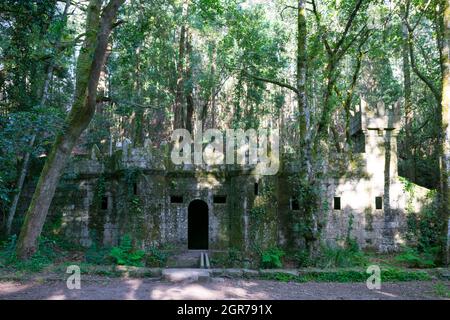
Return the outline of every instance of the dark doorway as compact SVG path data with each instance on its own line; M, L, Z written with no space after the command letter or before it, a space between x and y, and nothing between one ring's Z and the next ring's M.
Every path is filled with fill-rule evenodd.
M188 211L188 249L195 249L199 250L208 249L208 229L209 225L208 220L208 206L204 201L200 200L194 200L189 204Z

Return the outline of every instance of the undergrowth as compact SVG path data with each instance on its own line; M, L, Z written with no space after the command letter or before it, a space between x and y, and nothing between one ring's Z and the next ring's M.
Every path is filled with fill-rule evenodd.
M443 283L441 282L438 283L433 286L434 292L437 296L445 298L450 298L450 288Z
M353 270L338 270L340 271L320 272L311 271L301 275L297 275L282 273L265 274L262 278L268 280L274 280L284 282L342 282L365 282L369 276L366 272ZM413 281L421 281L430 280L431 278L426 272L418 271L409 271L393 268L388 268L381 271L381 280L390 282Z
M121 265L134 266L139 267L143 266L143 259L145 255L144 251L139 249L135 249L133 246L131 237L128 235L124 235L122 238L118 247L113 247L110 252L110 255L113 259L116 264Z
M18 259L15 252L17 237L13 235L1 245L0 256L0 267L5 268L12 268L18 271L26 271L37 272L41 271L46 267L52 264L56 259L60 258L63 254L60 247L57 245L56 241L43 237L39 237L39 243L38 250L29 260L23 261Z
M414 268L430 268L435 267L434 261L438 248L434 247L435 248L427 248L421 252L415 248L405 247L401 253L395 257L395 260L409 267Z
M264 268L282 268L283 266L282 261L282 257L285 256L285 252L279 248L277 247L273 247L266 250L262 251L261 256L261 267Z

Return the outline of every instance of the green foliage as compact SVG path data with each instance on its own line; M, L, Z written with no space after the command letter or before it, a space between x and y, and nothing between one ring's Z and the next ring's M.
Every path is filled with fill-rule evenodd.
M110 253L111 249L107 247L102 247L98 245L96 241L93 241L90 247L86 250L85 255L85 261L88 263L96 265L102 265L109 264L111 261L111 257L109 253Z
M48 151L56 133L61 129L63 116L61 112L52 108L47 108L35 107L30 110L25 112L17 112L6 116L0 113L0 150L3 150L0 154L0 209L7 211L9 204L17 190L16 182L20 173L20 161L26 153L30 153L30 157L31 161L36 160L38 156ZM36 138L33 146L29 146L32 134L36 134Z
M243 265L244 259L242 251L236 248L232 247L227 249L227 251L222 253L222 252L213 253L211 256L210 262L212 266L217 267L224 267L229 268L242 267Z
M294 258L296 262L298 267L300 268L312 266L314 264L313 260L310 255L308 251L309 250L302 249L304 250L300 250L298 253L294 254Z
M442 222L439 218L438 213L438 204L436 191L430 191L427 196L429 203L423 207L419 213L413 212L409 203L407 207L408 214L407 219L407 231L406 236L409 244L415 248L405 248L404 252L398 256L398 261L404 262L408 265L418 267L429 267L434 266L434 262L438 249L440 230ZM411 199L414 192L412 188L406 189L408 184L405 184L405 188L410 194Z
M416 268L430 268L435 266L434 262L434 258L438 248L429 248L423 252L419 252L416 248L405 247L402 253L396 256L396 261L403 263L409 267Z
M272 228L276 210L277 198L275 192L275 186L272 180L268 179L263 179L258 182L259 186L259 190L258 195L255 196L252 207L249 213L249 241L252 247L253 252L259 253L265 242L270 241L273 237L273 228Z
M315 260L314 265L323 268L340 267L344 267L365 266L367 263L367 258L363 252L357 249L357 244L355 247L354 245L350 247L337 247L323 246L319 255Z
M273 247L266 250L264 250L261 254L261 267L264 268L281 268L283 265L281 260L284 255L285 257L285 252L279 248L275 247Z
M166 264L168 258L168 254L162 251L153 245L145 254L145 262L146 266L151 267L164 267Z
M445 298L450 298L450 288L443 283L441 282L438 283L433 286L434 292L437 296Z
M28 260L22 261L17 258L15 252L17 237L14 235L9 238L9 240L3 243L0 249L0 264L7 268L12 268L19 271L37 272L41 271L46 267L52 264L57 258L61 258L63 254L55 241L42 237L39 238L39 247L37 252Z
M262 275L262 278L266 280L274 280L282 282L291 282L289 281L298 282L302 282L300 277L292 274L285 273L279 272L275 272L277 273L269 273Z
M131 237L128 235L124 235L122 238L118 247L113 247L110 252L110 256L113 258L115 263L119 265L136 266L143 266L143 259L146 253L142 250L137 250L133 248Z
M365 271L347 270L340 270L336 271L325 271L321 272L315 271L306 271L300 275L295 275L279 272L271 274L264 274L261 278L269 280L275 280L283 282L287 282L291 281L296 282L326 282L349 283L347 282L365 283L369 275ZM381 271L381 277L382 281L398 282L405 281L426 281L431 279L427 273L419 271L406 271L399 269L388 268Z
M293 228L297 238L302 241L303 241L307 250L311 250L312 243L319 240L321 229L323 224L320 217L318 216L319 208L319 193L316 185L308 182L305 176L301 174L297 175L293 175L290 180L294 187L296 197L299 204L299 212L293 212L292 217L294 224Z
M406 271L401 269L393 268L387 268L389 269L382 270L381 277L382 281L424 281L431 280L431 278L429 274L425 272L421 271Z

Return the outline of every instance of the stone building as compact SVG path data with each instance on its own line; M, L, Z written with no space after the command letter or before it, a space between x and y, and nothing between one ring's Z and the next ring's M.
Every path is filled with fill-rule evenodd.
M371 109L362 101L358 111L351 120L351 132L354 150L350 156L339 154L332 155L321 179L320 209L323 222L312 221L306 217L296 198L295 177L298 172L294 163L284 162L278 174L273 176L262 176L254 173L251 166L224 166L216 167L174 166L169 162L169 145L158 149L149 145L139 148L132 148L126 143L111 155L103 155L95 149L90 157L76 157L68 169L64 181L64 187L60 187L51 209L51 216L62 215L62 230L67 237L85 246L89 246L94 239L106 245L116 245L123 234L130 234L139 246L171 246L179 249L224 250L234 247L244 252L259 247L279 246L289 248L304 243L305 228L320 228L323 239L331 245L339 245L349 236L357 240L361 247L387 251L392 250L405 241L406 217L408 213L419 211L429 201L427 189L415 185L414 192L407 191L397 172L397 135L399 128L399 114L381 104Z

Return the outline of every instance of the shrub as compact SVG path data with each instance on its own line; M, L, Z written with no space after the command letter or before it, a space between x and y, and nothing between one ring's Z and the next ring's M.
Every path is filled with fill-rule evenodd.
M351 282L360 283L365 283L369 275L365 271L347 270L339 270L337 271L329 271L323 272L317 271L307 272L306 274L298 275L293 275L281 273L269 274L263 275L262 278L269 280L275 280L283 282L287 282L291 281L298 282L332 282L347 283ZM390 268L382 270L381 275L382 281L390 281L394 282L407 281L426 281L431 279L429 275L422 271L407 271ZM440 288L442 293L446 292Z
M110 264L111 263L110 256L110 248L105 248L100 246L95 242L93 242L91 246L86 250L85 255L85 261L88 263L98 265Z
M261 266L264 268L281 268L283 265L281 259L285 254L286 253L282 250L276 247L272 247L262 252L261 257Z
M299 268L312 266L314 263L314 262L311 258L309 252L306 250L302 250L297 253L294 256L295 261L296 261Z
M430 268L435 266L434 261L434 257L436 249L434 248L429 249L422 253L419 252L418 249L406 247L401 254L397 255L395 259L397 261L405 264L409 267L416 268Z
M381 277L382 281L423 281L430 280L431 278L429 274L423 271L409 271L393 268L387 268L387 269L381 271Z
M348 267L363 266L367 264L367 258L363 252L359 248L354 242L352 245L344 247L334 247L326 246L322 247L321 253L315 262L316 266L324 268L337 267Z
M143 250L137 250L133 248L131 237L128 235L124 235L121 240L119 247L113 247L110 252L110 256L113 258L115 263L119 265L136 266L138 267L143 265L142 261L144 257L145 253Z
M450 298L450 290L444 283L440 282L434 285L434 292L437 296L445 298Z
M0 259L4 267L11 267L17 270L20 270L32 272L39 272L44 268L49 265L57 258L58 254L60 254L59 249L54 241L44 237L40 237L39 240L38 250L30 259L23 261L17 259L15 252L17 235L12 235L8 241L4 242L1 248L0 255Z
M146 254L146 266L153 267L161 267L165 266L166 262L167 262L168 254L163 252L156 247L152 246Z
M239 249L232 247L227 250L228 251L222 252L216 252L211 254L210 261L212 266L216 267L220 266L221 267L233 268L234 267L241 267L243 264L243 260L242 253Z

